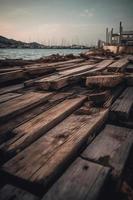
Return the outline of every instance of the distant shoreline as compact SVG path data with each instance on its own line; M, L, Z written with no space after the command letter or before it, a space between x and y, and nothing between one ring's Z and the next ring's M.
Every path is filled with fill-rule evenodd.
M0 49L70 49L71 50L82 49L80 50L85 49L90 49L95 47L83 47L85 48L79 47L75 48L67 47L54 47L40 48L23 48L25 47L19 48L15 47L11 48L13 47L5 48L1 48L0 46Z
M51 43L46 45L47 44L42 44L35 42L25 43L27 42L18 41L13 39L9 39L5 37L1 36L0 37L0 49L9 49L7 48L13 49L17 49L15 48L20 49L87 49L91 48L87 45L77 44L65 45L67 44L61 44L55 45Z

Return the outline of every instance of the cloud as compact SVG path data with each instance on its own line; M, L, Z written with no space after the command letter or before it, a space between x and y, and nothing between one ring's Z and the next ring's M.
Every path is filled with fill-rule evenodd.
M95 13L95 9L93 8L89 9L87 9L83 10L80 14L81 17L93 17Z

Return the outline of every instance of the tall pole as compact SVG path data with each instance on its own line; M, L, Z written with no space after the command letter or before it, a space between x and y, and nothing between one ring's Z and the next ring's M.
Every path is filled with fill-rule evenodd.
M119 33L120 33L119 44L121 44L122 34L123 29L122 31L123 28L122 27L122 22L120 22Z
M113 27L111 30L111 37L110 41L111 39L111 43L112 45L112 41L113 33Z
M106 29L106 44L110 43L109 42L109 32L107 27Z

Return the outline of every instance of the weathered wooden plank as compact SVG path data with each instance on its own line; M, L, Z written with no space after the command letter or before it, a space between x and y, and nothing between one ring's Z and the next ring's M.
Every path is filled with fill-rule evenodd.
M75 63L77 64L73 63L72 63L65 65L57 67L56 70L56 71L60 72L58 71L64 71L70 69L76 68L87 65L91 65L93 63L89 61L83 61L85 62Z
M68 97L72 95L74 93L58 93L54 95L45 103L39 105L29 110L28 110L20 115L13 118L1 124L0 129L0 144L9 138L9 139L15 137L11 132L13 129L17 127L23 123L28 122L26 121L30 120L41 113L53 107L64 100ZM3 146L8 144L8 142L7 142L2 145ZM0 148L1 150L1 145Z
M104 69L108 67L113 61L112 59L106 60L106 59L100 62L96 65L97 68L101 68Z
M80 59L77 60L77 59L74 61L73 61L66 63L65 62L61 64L56 63L46 64L46 63L31 65L33 66L26 66L25 69L28 73L29 71L29 74L33 75L36 74L40 74L41 76L41 73L46 72L44 73L49 72L51 72L49 73L56 71L60 72L61 71L76 68L74 67L79 67L90 63L88 61L84 62L84 60Z
M127 159L132 145L133 139L133 131L132 129L128 129L111 125L106 125L106 126L103 130L93 141L86 149L81 155L84 158L101 164L106 166L110 166L113 169L112 174L115 179L120 178L120 176L121 176Z
M23 70L18 70L16 71L7 72L3 73L0 73L0 83L2 83L13 80L18 79L24 78L24 74Z
M82 65L84 66L76 67L73 69L69 69L64 71L60 71L59 74L63 76L69 76L75 74L81 73L86 71L87 70L93 69L95 66L96 65Z
M53 67L45 67L39 66L41 67L37 66L39 67L34 68L36 67L26 67L24 68L26 73L29 75L36 75L36 76L45 74L49 74L55 72L55 68Z
M13 71L21 70L21 68L16 66L17 67L0 67L0 73L8 72Z
M63 66L66 66L71 64L83 62L85 60L80 58L78 59L73 59L65 61L56 62L50 63L45 63L33 64L27 65L24 67L29 68L31 67L37 69L35 68L39 68L54 67L59 68Z
M78 80L83 76L90 74L106 69L108 65L112 63L114 61L110 60L105 60L101 62L100 63L91 65L87 65L79 67L72 69L67 70L59 72L56 76L56 74L51 76L51 77L46 78L36 81L36 85L40 88L45 90L54 89L59 89L66 86L67 85L72 81L76 82Z
M0 191L0 199L3 200L39 200L39 197L36 196L32 194L17 187L10 185L5 185Z
M0 95L10 92L13 92L18 91L24 88L24 84L18 84L16 85L4 87L0 89Z
M103 92L93 93L89 94L88 98L90 99L88 100L91 100L95 106L102 106L107 100L110 96L111 95L109 90L107 90Z
M68 85L69 83L69 81L70 77L62 77L64 78L59 78L50 82L49 84L49 88L56 90L60 89Z
M11 152L11 154L15 155L15 154L23 149L40 137L42 135L48 131L49 129L53 127L61 121L66 117L71 114L74 110L81 106L81 104L85 101L86 97L84 96L75 98L71 99L68 99L59 104L52 108L38 115L34 118L19 126L12 131L12 132L15 136L14 138L7 143L6 143L4 148L6 149L7 154Z
M68 84L68 80L69 80L71 76L81 73L85 72L86 71L91 70L96 65L85 65L87 66L83 66L72 69L59 72L57 73L59 74L55 74L49 77L48 77L35 81L35 84L40 88L45 90L54 89L59 89L67 85Z
M111 72L123 72L128 64L129 63L128 58L128 57L120 59L119 60L115 62L108 66L108 71Z
M63 121L61 125L57 127L55 132L54 134L54 130L52 134L54 136L52 137L58 138L58 133L60 137L61 132L65 132L64 128L65 128L73 133L74 129L74 126L79 128L80 127L79 124L82 126L83 122L84 124L85 119L90 119L90 115L89 117L85 116L86 117L82 116L74 115L74 117L70 117L70 120L69 118ZM16 142L18 138L18 136L17 135L13 135L13 138L12 138L8 141L4 143L0 146L0 154L1 160L0 158L1 163L8 159L10 157L10 153L11 155L15 155L14 142ZM17 122L18 124L23 122L24 123L25 118L23 118L28 116L26 115L29 115L29 117L25 119L27 120L31 118L33 118L33 116L39 114L38 112L39 108L37 106L37 111L34 109L36 111L32 112L30 110L30 113L24 115L24 117L22 117L22 120L21 120L17 118L16 124ZM47 106L43 108L41 107L42 113L44 109L49 110L46 108L50 105L47 104ZM52 106L56 105L54 100L54 98L52 102L49 103L55 104ZM14 124L9 124L9 128L11 125L13 126ZM56 98L58 97L58 101L59 101L59 97L57 95ZM63 95L62 98L64 98ZM46 142L48 140L47 138ZM50 148L53 149L53 148L54 147ZM47 137L48 133L46 136ZM53 141L52 144L53 146ZM13 121L15 121L14 119ZM44 137L45 139L45 136ZM64 138L65 140L65 137Z
M95 73L99 72L105 69L106 69L107 65L106 67L104 64L102 68L100 64L100 67L98 67L94 65L92 65L92 68L95 68L93 69L92 70L90 65L90 69L89 69L84 72L70 75L61 77L63 76L55 75L51 76L50 81L49 78L40 80L41 81L36 82L36 85L41 89L46 90L53 89L57 90L62 88L70 84L75 83L81 80L82 77L86 77L87 75L91 75ZM110 63L113 62L109 60L108 64L110 61Z
M13 98L21 96L23 94L17 93L5 93L7 94L0 95L0 103L2 103L9 100L13 99Z
M124 83L117 86L110 91L110 96L104 104L103 107L106 108L110 107L114 102L121 94L124 90L125 88L125 84Z
M81 115L73 114L67 118L50 131L35 142L27 148L3 165L2 170L10 176L12 176L18 180L22 180L21 179L25 180L25 183L31 183L36 185L42 187L43 191L51 184L66 166L68 164L74 159L81 150L81 149L86 143L88 138L92 138L93 134L104 124L107 118L108 114L108 110L101 110L101 111L91 115ZM11 178L8 176L8 180Z
M34 83L37 88L45 90L49 90L50 89L51 81L55 80L61 77L60 76L59 74L55 74L53 75L52 75L48 77L43 78L36 81L34 82L36 83Z
M86 78L86 86L89 87L97 86L98 87L105 87L109 88L114 87L121 83L123 79L124 76L120 74L116 74L118 75L107 75L91 76Z
M75 58L77 59L73 59L65 61L55 62L47 65L50 66L56 66L56 68L59 68L63 66L64 65L68 64L72 64L77 63L84 62L84 59L82 58Z
M51 97L52 93L43 93L33 92L29 92L16 98L8 101L9 102L5 102L1 104L0 105L0 120L3 121L8 119L14 116L24 112L25 111L43 102L45 102Z
M60 78L58 77L55 79L51 80L51 83L47 82L48 83L44 84L44 88L42 86L42 90L43 89L47 90L51 88L52 89L53 89L57 90L62 88L68 85L72 85L71 84L79 82L82 78L86 78L86 76L91 75L95 75L93 74L98 73L104 70L105 68L106 67L101 68L103 67L98 68L100 67L96 68L98 67L92 67L95 69L90 69L84 72L71 75Z
M104 60L102 61L96 65L96 68L92 69L88 72L88 75L96 75L98 73L103 71L107 69L107 67L114 61L112 60Z
M80 200L94 200L98 199L101 193L101 189L102 191L109 173L109 168L100 165L78 158L67 170L64 174L43 197L42 200L58 200L56 199L65 200L75 200L73 199Z
M129 87L127 88L126 88L122 94L120 96L113 104L111 108L110 114L110 118L115 119L119 118L122 119L128 119L128 118L130 114L131 109L133 104L133 87Z

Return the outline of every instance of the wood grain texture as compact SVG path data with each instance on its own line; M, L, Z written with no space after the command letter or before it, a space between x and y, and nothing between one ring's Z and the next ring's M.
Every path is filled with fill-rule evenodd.
M13 80L20 79L25 77L24 74L23 70L15 70L17 71L13 71L2 73L0 73L0 83L2 83Z
M64 100L68 97L74 94L72 93L62 93L62 92L54 95L46 102L39 105L31 109L26 111L20 115L16 117L12 118L9 120L1 124L0 129L0 143L2 143L2 138L4 139L5 138L6 140L6 135L8 138L8 133L10 133L13 129L17 127L23 123L24 123L30 120L41 113L51 108ZM15 136L11 134L12 136L11 138Z
M112 59L106 60L108 59L106 59L102 61L97 64L96 67L100 69L100 68L104 69L108 67L113 61Z
M78 81L83 76L85 76L89 74L95 73L96 72L101 71L107 68L107 66L113 62L113 60L105 60L97 64L85 65L79 66L71 69L60 71L58 71L58 73L46 78L41 79L37 81L36 82L37 87L44 90L54 89L56 90L65 87L65 86L70 84L72 80L73 81L75 82Z
M120 59L119 60L115 62L108 66L108 71L111 72L123 72L128 64L129 62L128 57Z
M39 200L39 198L28 192L14 186L10 185L5 185L0 191L0 200Z
M80 151L83 146L87 141L88 138L92 138L93 134L104 124L107 118L108 114L108 110L101 110L101 112L96 113L90 116L86 115L80 115L74 114L67 118L54 128L52 129L38 140L23 151L10 160L2 166L3 170L12 176L16 177L18 179L22 179L26 181L25 186L26 188L26 183L28 182L39 185L41 184L44 190L59 176L61 172L66 166Z
M107 67L114 61L112 60L104 60L99 63L95 65L97 66L95 68L90 70L91 71L88 71L87 75L91 75L89 76L94 75L95 75L100 73L107 69Z
M76 67L72 69L61 71L58 72L58 73L45 78L35 81L36 86L41 89L45 90L54 89L59 89L67 85L68 85L68 80L74 75L82 73L92 69L96 65L82 65L84 66Z
M110 91L110 96L104 104L103 107L106 108L110 107L114 102L121 94L124 90L125 88L125 84L123 84L125 83L121 84L117 86L111 90Z
M2 145L1 152L3 154L2 152L4 151L5 156L9 154L14 155L25 148L26 147L37 139L42 135L46 133L46 132L57 124L62 120L69 115L76 109L82 105L86 98L85 96L81 96L83 97L79 97L72 99L68 99L59 104L54 107L53 107L45 112L43 112L32 119L21 125L16 128L12 131L15 136L8 142L4 144L6 145Z
M10 92L13 92L21 90L24 88L24 84L18 84L16 85L4 87L0 89L0 95Z
M109 172L109 168L84 160L80 158L78 158L67 170L63 175L44 196L42 200L74 200L74 199L79 200L95 200L99 198L100 193L104 186L104 184L108 176Z
M60 72L61 71L65 71L69 69L72 69L77 68L83 66L92 64L92 62L88 61L83 61L85 62L76 63L64 64L66 65L56 67L56 71Z
M48 74L52 73L56 71L54 67L47 67L39 66L33 67L35 66L26 67L25 65L24 70L28 75L33 76L31 75L35 76L34 75L38 76L41 75Z
M81 155L84 159L91 160L91 161L99 163L106 166L109 166L113 169L112 173L115 178L119 177L121 176L127 159L132 145L133 139L133 131L132 129L128 129L111 125L106 125L106 126L103 130L93 141L86 149Z
M115 119L120 118L118 119L123 119L127 120L129 117L130 113L133 103L133 87L129 87L127 88L126 88L120 96L113 104L111 108L110 115L110 119L114 120Z
M121 75L103 75L95 76L87 77L86 80L86 86L89 87L97 86L98 87L104 87L111 88L116 86L121 83L123 79L123 75L119 74Z
M5 93L7 94L0 95L0 103L2 103L12 99L16 97L18 97L22 95L23 94L17 93Z
M18 97L7 102L0 104L0 120L3 121L8 119L14 116L24 112L25 111L43 102L45 102L51 97L52 93L43 93L33 92L29 92L25 94Z

